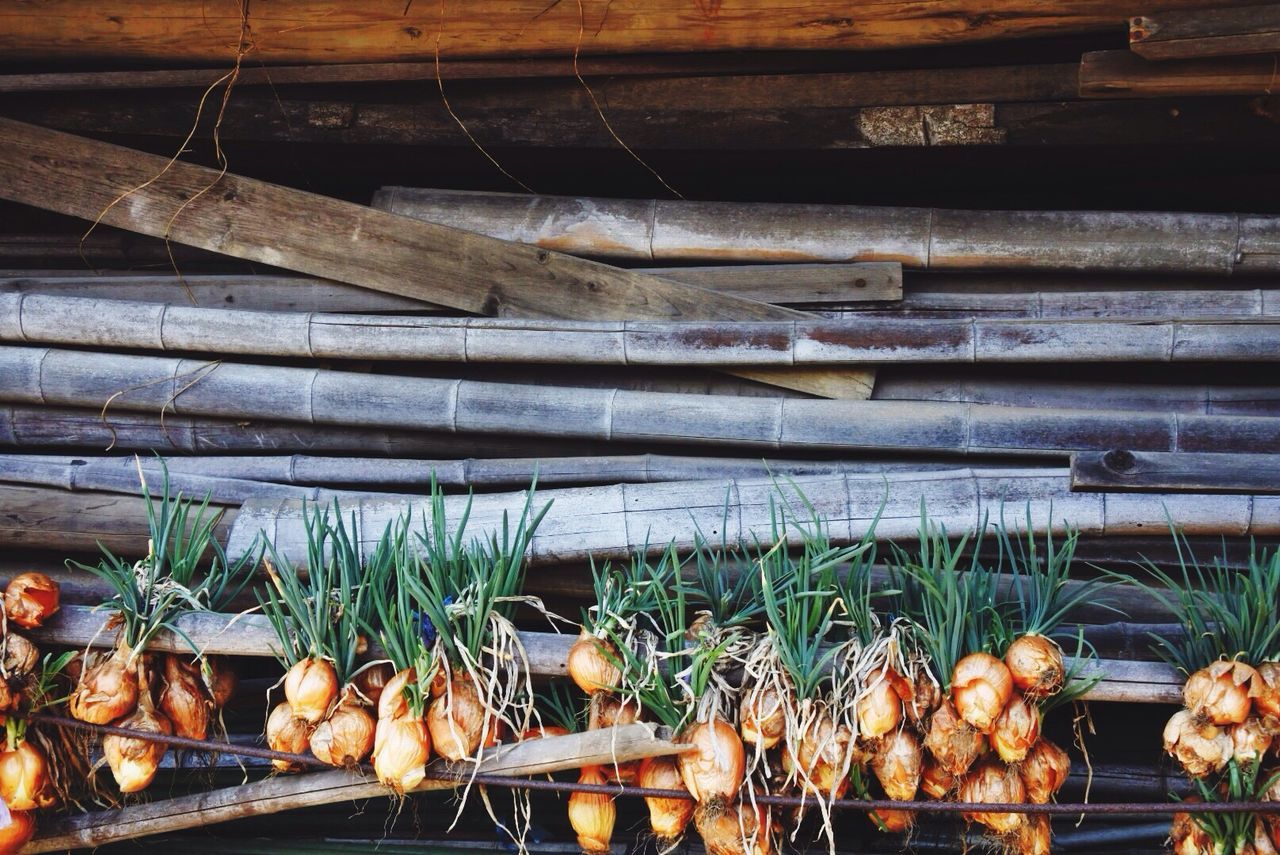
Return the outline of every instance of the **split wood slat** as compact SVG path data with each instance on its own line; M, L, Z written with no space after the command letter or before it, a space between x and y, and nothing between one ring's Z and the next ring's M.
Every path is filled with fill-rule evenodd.
M1160 453L1115 449L1104 452L1079 452L1071 456L1071 481L1073 490L1161 492L1280 494L1280 454L1184 453Z
M43 853L95 847L114 842L205 826L236 819L314 806L390 796L390 790L365 774L344 769L295 775L279 776L210 792L72 816L41 823L40 835L21 851L25 853ZM655 724L635 723L611 728L491 747L477 764L451 764L438 759L427 766L429 777L414 792L457 788L461 784L455 777L472 773L522 777L680 753L682 747L662 736Z
M256 614L235 615L188 613L179 618L178 626L204 654L261 657L273 656L280 645L267 617ZM1180 699L1181 678L1164 663L1100 660L1097 670L1083 676L1103 675L1103 681L1085 696L1089 700L1119 700L1158 703L1168 702L1171 685L1176 688ZM103 631L108 615L85 606L66 606L41 628L30 633L37 642L83 648L89 646L108 648L114 645L113 633ZM528 658L530 673L540 677L567 677L567 655L576 635L520 631L519 636ZM175 633L162 630L147 648L165 652L190 652L191 647ZM534 774L544 770L535 770L524 774Z
M1129 37L1131 50L1148 60L1169 60L1211 56L1236 55L1280 52L1280 4L1240 6L1223 5L1215 8L1167 10L1143 14L1130 18Z
M0 118L0 197L238 257L484 315L610 319L670 317L745 320L803 318L803 313L674 283L553 252L411 220L350 203L217 171ZM868 397L873 378L865 373L847 370L810 373L792 369L746 372L755 379L825 395Z
M1185 96L1263 95L1280 92L1280 81L1275 56L1237 56L1152 62L1126 50L1084 52L1079 68L1079 94L1087 98L1153 98Z
M92 407L197 416L260 419L450 433L471 433L643 443L655 442L793 450L905 450L975 455L1019 454L1061 456L1070 451L1109 449L1122 441L1142 450L1181 451L1225 450L1266 453L1280 451L1280 419L1201 416L1154 412L1070 411L937 402L847 401L661 393L370 374L319 369L0 345L0 400L18 404Z
M267 312L84 298L0 293L0 341L165 351L310 358L459 363L547 363L642 366L830 366L889 363L1163 362L1280 361L1280 320L1191 321L957 320L875 318L731 323L599 321L540 321L462 318L416 318L363 315Z
M800 204L624 200L384 187L374 197L375 207L487 235L588 256L639 260L845 262L884 260L900 262L905 268L939 270L1086 270L1092 273L1160 273L1226 275L1280 271L1280 217L1189 213L1066 211L991 211Z
M802 49L844 50L890 48L1106 30L1151 7L1136 1L1077 0L1069 5L1043 0L946 0L921 7L919 3L895 0L852 8L837 0L815 0L800 5L753 0L732 13L715 5L691 5L681 0L584 0L583 4L547 6L542 0L475 0L450 6L443 22L438 9L405 5L402 0L292 0L250 8L247 22L252 33L255 64L377 62L432 59L437 51L446 59L634 53L667 53ZM21 7L6 10L0 21L0 54L16 60L146 59L178 63L232 63L244 23L237 5L200 8L182 0L43 0L38 16ZM1193 8L1205 0L1161 0L1160 8Z

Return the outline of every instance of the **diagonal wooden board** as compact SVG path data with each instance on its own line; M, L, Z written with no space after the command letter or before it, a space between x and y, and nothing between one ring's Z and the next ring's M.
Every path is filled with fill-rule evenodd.
M0 198L91 220L220 253L484 315L593 320L645 319L752 320L804 318L804 313L681 284L547 250L504 241L309 193L181 162L0 117ZM736 375L828 397L868 398L875 375L865 371L779 368L733 371Z

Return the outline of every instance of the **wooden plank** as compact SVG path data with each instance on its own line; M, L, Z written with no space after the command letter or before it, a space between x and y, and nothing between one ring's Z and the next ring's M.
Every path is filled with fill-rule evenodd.
M751 319L804 317L800 312L723 295L563 255L399 217L365 207L187 164L0 118L0 197L220 252L331 279L487 315L550 317L561 315L585 319L677 317ZM837 387L850 396L867 397L874 379L865 373L846 370L807 376L802 372L771 375L764 381L831 392ZM113 202L133 190L119 205Z
M1117 449L1104 452L1081 452L1071 455L1072 490L1107 490L1116 491L1280 494L1280 455L1213 453L1166 453L1138 452Z
M449 191L388 187L375 194L375 207L496 237L579 254L615 258L660 260L838 262L890 260L912 269L969 270L1087 270L1092 273L1164 273L1213 275L1280 270L1280 226L1276 217L1243 217L1239 215L1141 212L984 211L796 204L618 200Z
M1126 50L1089 51L1083 54L1079 69L1079 94L1088 98L1150 98L1184 96L1265 95L1277 91L1277 68L1273 57L1260 56L1220 57L1160 62L1152 62Z
M22 850L25 854L98 847L104 844L300 808L390 796L390 791L365 773L342 770L273 777L227 789L67 817L43 825L40 835ZM429 776L414 791L453 789L471 773L522 777L679 753L682 747L662 736L654 724L638 723L488 748L477 764L449 764L437 759L427 767Z
M1143 57L1152 60L1165 60L1212 56L1270 53L1280 51L1280 4L1241 7L1223 6L1218 8L1173 10L1145 13L1130 19L1129 36L1131 50Z
M249 10L254 60L267 64L369 62L431 59L437 51L447 58L568 55L580 49L583 54L800 49L846 50L901 47L1106 30L1151 7L1138 2L1105 3L1100 0L1078 0L1068 6L1043 0L948 0L925 7L899 0L867 6L851 19L848 3L820 0L799 6L756 0L732 15L716 6L694 6L674 0L627 0L551 6L531 0L478 0L450 7L443 22L438 10L391 0L293 0ZM0 52L16 61L64 59L141 59L174 63L230 63L243 33L239 6L201 8L179 0L113 0L44 0L36 17L21 9L7 10L0 26ZM1161 0L1159 8L1192 8L1205 0Z

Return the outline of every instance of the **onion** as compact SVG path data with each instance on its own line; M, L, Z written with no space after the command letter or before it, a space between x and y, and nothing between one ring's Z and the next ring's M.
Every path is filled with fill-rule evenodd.
M1041 737L1032 747L1020 767L1021 774L1028 802L1034 804L1047 804L1065 783L1070 772L1071 764L1069 756L1066 751L1046 738Z
M1264 725L1274 731L1280 731L1280 662L1268 661L1257 666L1255 676L1250 687L1250 694L1256 714L1261 718Z
M651 828L657 839L659 852L664 853L678 846L693 815L694 803L688 800L651 797L644 797L649 811ZM677 790L686 790L676 760L670 757L651 757L642 761L638 776L639 786L645 788Z
M885 738L883 745L872 757L871 767L889 799L901 801L914 800L921 781L923 756L920 743L916 736L908 730L902 729Z
M13 690L7 680L0 679L0 721L2 721L5 713L17 710L19 703L19 693Z
M964 774L978 757L987 750L987 738L960 718L950 700L944 699L931 718L929 731L924 740L924 745L944 769L951 774L957 776Z
M204 658L204 663L208 670L209 676L206 687L211 697L215 710L221 710L229 703L234 693L237 683L237 676L228 658L221 655L211 655Z
M43 752L32 742L23 739L13 748L0 752L0 796L9 808L20 811L33 810L40 806L47 788L50 784L48 762Z
M307 749L309 724L294 716L292 708L287 702L282 702L273 708L266 725L266 737L268 745L272 750L296 754L300 754ZM280 772L302 771L303 766L294 762L282 760L273 760L272 765Z
M870 685L857 703L856 710L859 732L859 736L866 739L877 739L898 727L902 719L902 700L888 678L882 677Z
M1274 734L1264 726L1258 718L1251 717L1243 723L1228 728L1233 747L1232 756L1242 767L1253 761L1262 759L1273 745Z
M1038 707L1026 701L1023 696L1015 694L997 719L990 737L992 746L1001 759L1008 763L1017 763L1023 760L1031 747L1040 738L1041 722L1041 714Z
M882 831L886 833L905 833L913 827L916 816L915 811L905 810L879 809L868 813L868 817Z
M398 718L379 718L376 727L375 749L373 755L374 769L380 782L401 794L416 787L425 777L425 765L430 755L430 735L425 723L422 719L405 716Z
M164 656L164 682L159 701L160 708L173 725L175 734L186 738L203 740L207 737L212 711L212 702L205 693L203 684L198 675L191 670L184 657L174 654Z
M287 672L284 683L285 696L293 710L294 716L314 725L325 718L339 691L337 674L332 664L324 659L314 658L304 658L295 663Z
M541 724L524 730L520 735L518 741L526 741L543 738L548 738L568 735L572 732L560 725L555 725Z
M1177 712L1167 723L1163 734L1164 750L1179 762L1188 775L1195 778L1202 778L1222 769L1232 756L1233 746L1230 736L1222 729L1211 725L1197 726L1192 713L1185 709Z
M721 718L717 717L707 722L696 723L684 731L677 741L693 745L694 749L678 754L678 766L686 787L699 804L722 807L737 797L745 776L745 748L735 729Z
M927 730L928 719L942 702L942 690L925 668L919 668L912 689L910 701L903 695L903 708L908 719L923 732Z
M1215 662L1191 675L1184 686L1184 704L1194 717L1198 725L1218 725L1239 724L1246 720L1252 711L1250 692L1257 671L1241 661L1224 661Z
M14 577L9 583L4 594L4 606L6 615L9 621L23 628L30 629L39 627L60 608L60 589L58 583L43 573L29 572Z
M576 834L580 848L585 855L601 855L610 851L610 842L616 818L616 809L612 797L601 793L576 791L571 794L568 801L568 812L570 823ZM599 766L589 766L582 768L579 779L580 784L602 785L606 782Z
M380 662L364 667L352 680L354 686L367 703L377 708L386 685L397 673L392 665L388 662Z
M386 683L381 690L376 706L378 719L399 718L407 716L409 712L407 695L405 691L409 683L416 681L416 672L412 669L404 669L394 674Z
M588 730L594 730L630 724L640 720L643 713L636 700L630 699L624 702L611 693L597 690L591 697L588 710Z
M923 765L920 788L929 797L936 800L945 800L957 785L957 776L953 775L934 759L926 759Z
M68 708L72 717L91 724L108 724L133 712L139 701L138 676L135 669L129 665L130 651L121 644L108 656L99 660L92 666L82 672L78 683L68 702Z
M1268 829L1261 817L1255 817L1254 834L1253 843L1256 855L1280 855Z
M1027 634L1016 639L1007 649L1004 660L1016 688L1029 698L1039 700L1055 694L1062 688L1065 672L1062 650L1057 643L1045 636L1037 634Z
M584 693L591 694L598 691L613 690L621 683L622 675L617 663L618 654L613 645L604 639L598 638L584 629L571 647L567 659L567 668L569 676Z
M1050 819L1048 815L1028 815L1017 833L1015 851L1022 855L1047 855L1051 852L1052 836Z
M1170 834L1173 855L1212 855L1216 851L1211 837L1195 820L1191 813L1175 813L1172 820ZM1188 802L1200 802L1199 798L1192 796L1184 800Z
M8 855L19 852L32 837L36 829L36 823L34 814L28 811L13 810L8 812L10 817L8 823L0 827L0 855Z
M785 731L785 709L783 699L772 686L745 693L740 706L740 731L743 742L757 746L762 750L768 750L777 746Z
M819 715L814 718L809 728L800 735L798 750L784 752L783 759L784 767L789 766L792 754L803 772L806 786L821 795L842 798L849 784L846 764L854 759L848 747L855 739L847 726L836 726L829 715Z
M375 723L371 714L355 699L353 690L347 689L342 700L327 719L319 723L310 736L309 745L314 756L327 764L342 768L356 767L373 750L375 735Z
M990 654L979 652L964 657L956 664L951 681L951 693L956 712L964 720L980 732L989 734L995 721L1010 699L1013 692L1012 677L1008 668L1004 663Z
M19 678L33 673L39 665L39 650L31 641L15 632L9 632L4 638L3 669L10 678Z
M458 675L453 678L446 693L434 699L427 712L427 722L432 743L437 753L448 760L457 761L475 755L484 737L485 710L473 681L468 675Z
M986 758L964 778L958 792L958 798L961 802L1022 804L1026 802L1026 792L1021 777L1018 773L994 758ZM1026 819L1025 815L1014 813L994 813L977 812L965 815L966 819L979 822L998 834L1011 834L1018 831Z
M1261 814L1262 818L1268 826L1273 842L1280 836L1280 813L1272 813ZM1280 779L1276 779L1271 785L1263 794L1261 800L1266 801L1280 801Z
M167 746L163 743L116 735L105 735L102 741L103 751L117 783L122 793L138 792L149 786L156 773ZM140 693L137 710L115 725L122 728L158 734L172 735L173 729L169 720L155 710L150 698L150 691L145 689Z
M754 809L744 801L728 806L728 810L713 810L701 805L695 810L695 824L703 841L707 855L771 855L772 847L770 815L762 805Z

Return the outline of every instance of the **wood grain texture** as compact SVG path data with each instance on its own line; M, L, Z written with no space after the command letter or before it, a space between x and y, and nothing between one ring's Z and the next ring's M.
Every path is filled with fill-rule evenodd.
M1130 19L1129 36L1131 50L1148 60L1166 60L1214 56L1280 52L1280 4L1243 7L1222 6L1215 8L1177 10L1145 13Z
M1162 62L1148 61L1129 50L1089 51L1083 54L1079 69L1079 94L1087 98L1151 98L1183 96L1267 95L1277 92L1277 71L1275 58L1267 56L1220 57Z
M800 312L715 293L547 251L398 217L357 205L187 164L0 118L0 197L116 226L239 257L485 315L606 319L674 317L751 319L804 317ZM807 375L803 372L778 373L765 381L864 398L869 394L873 378L859 371Z
M1237 493L1280 494L1280 455L1213 453L1166 453L1138 452L1116 449L1104 452L1080 452L1071 456L1072 489L1150 492Z
M372 62L432 58L438 40L440 53L447 58L568 55L580 47L582 54L823 48L839 50L900 47L1094 31L1123 25L1125 17L1151 10L1150 4L1078 0L1066 6L1041 0L932 0L924 5L896 0L856 8L831 0L787 5L768 0L750 0L732 8L658 0L584 0L583 7L489 0L450 4L442 26L439 9L404 5L400 0L280 0L251 8L247 23L254 61L267 63ZM243 32L239 7L229 4L206 7L188 0L42 1L36 17L23 4L7 10L0 29L0 50L15 60L56 59L135 59L230 64ZM1198 0L1161 0L1156 8L1194 8Z

